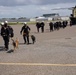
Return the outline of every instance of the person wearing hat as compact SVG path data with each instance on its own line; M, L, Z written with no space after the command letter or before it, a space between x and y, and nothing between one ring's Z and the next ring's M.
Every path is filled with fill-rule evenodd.
M31 30L29 26L27 26L27 22L24 22L24 26L22 26L20 33L21 35L23 33L24 44L27 44L25 43L29 44L29 31Z

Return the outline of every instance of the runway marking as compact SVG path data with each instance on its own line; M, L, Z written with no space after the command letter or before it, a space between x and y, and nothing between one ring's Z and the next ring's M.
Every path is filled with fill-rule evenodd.
M43 63L0 63L0 65L4 65L15 66L59 66L72 67L76 67L76 64L55 64Z

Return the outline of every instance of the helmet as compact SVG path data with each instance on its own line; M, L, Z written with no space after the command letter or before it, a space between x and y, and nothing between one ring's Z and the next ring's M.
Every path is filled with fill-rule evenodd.
M27 24L27 22L24 22L24 24Z
M5 23L8 23L8 21L5 21Z
M4 22L2 22L1 24L3 27L4 23Z

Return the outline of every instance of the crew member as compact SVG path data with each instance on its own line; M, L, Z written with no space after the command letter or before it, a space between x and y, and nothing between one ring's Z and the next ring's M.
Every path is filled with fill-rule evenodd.
M29 44L29 34L30 28L31 27L27 26L27 22L24 22L24 25L21 29L20 33L22 34L23 31L23 34L24 44L27 44L25 43Z
M39 32L39 28L41 27L39 22L37 21L36 25L37 29L37 32Z
M43 20L40 24L41 28L41 32L43 33L44 31L44 27L45 25Z
M5 20L4 25L1 29L1 36L3 37L5 48L5 50L8 50L9 48L8 44L9 46L9 32L10 32L8 28L8 22L6 21Z

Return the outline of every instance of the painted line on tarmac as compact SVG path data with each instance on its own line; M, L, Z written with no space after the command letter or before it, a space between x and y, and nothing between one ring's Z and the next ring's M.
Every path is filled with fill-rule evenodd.
M15 66L61 66L72 67L76 67L76 64L55 64L43 63L0 63L0 65L4 65Z

